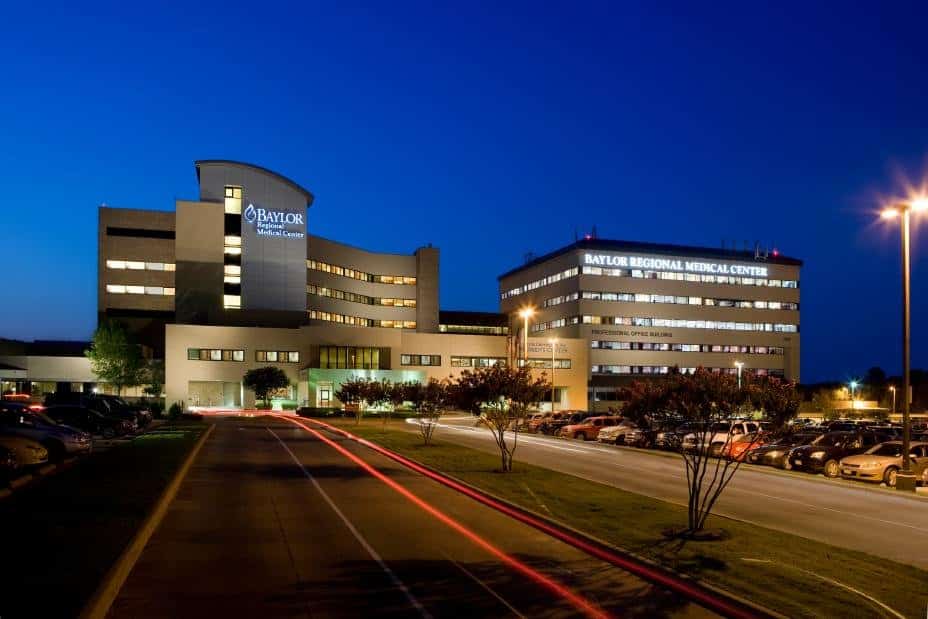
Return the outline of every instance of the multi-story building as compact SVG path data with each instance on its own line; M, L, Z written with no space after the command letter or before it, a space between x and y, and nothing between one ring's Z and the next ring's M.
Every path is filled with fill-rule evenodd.
M249 407L254 396L242 388L242 375L254 366L275 365L284 369L295 385L284 397L311 406L331 405L339 383L351 375L407 381L449 377L469 368L513 361L506 316L488 313L439 311L439 250L427 245L404 255L369 251L310 234L308 222L313 196L307 189L272 171L240 162L210 160L196 162L200 193L197 201L177 200L174 212L103 208L99 212L99 318L126 321L156 357L165 358L167 399L194 406ZM561 344L577 361L560 362L556 372L558 407L586 408L586 348L580 341ZM545 372L544 358L533 363Z
M772 253L595 239L582 239L499 276L500 311L510 316L511 333L522 336L525 322L519 310L530 309L529 338L580 338L589 350L587 369L591 402L613 400L617 388L633 379L666 374L675 366L685 371L701 367L735 374L739 363L746 370L798 380L800 369L799 302L800 260Z

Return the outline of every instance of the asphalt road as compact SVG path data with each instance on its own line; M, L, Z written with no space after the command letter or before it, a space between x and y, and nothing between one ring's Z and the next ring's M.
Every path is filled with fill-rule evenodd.
M768 467L743 465L719 500L716 513L835 545L861 551L928 569L928 498L902 495L895 490L865 487L863 482L831 480L819 475L781 471ZM530 434L520 434L515 459L656 498L685 505L687 500L687 489L682 461L675 455ZM473 427L473 418L448 418L435 433L441 439L493 453L498 452L488 429ZM416 431L413 425L406 424L410 431Z
M327 434L332 444L283 420L231 418L217 420L217 427L196 460L166 516L144 550L111 609L112 617L165 617L390 616L557 617L581 615L584 604L624 617L704 617L708 612L418 474L355 443Z

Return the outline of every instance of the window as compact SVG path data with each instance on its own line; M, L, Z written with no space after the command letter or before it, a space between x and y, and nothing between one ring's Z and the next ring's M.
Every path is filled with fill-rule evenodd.
M414 330L417 324L416 321L380 320L329 312L314 310L309 310L308 312L310 319L338 323L355 326L410 329Z
M579 272L579 267L574 267L528 283L501 293L501 299L504 299L520 295L526 292L572 277L577 276Z
M255 358L257 362L286 363L298 363L300 360L300 353L297 351L284 351L262 350L255 350Z
M319 362L318 367L322 369L384 369L387 365L388 355L381 355L381 349L374 347L357 347L321 346L319 352Z
M388 275L382 275L367 273L347 267L332 264L312 259L306 259L307 269L320 271L336 275L369 282L399 285L415 285L417 282L416 277L410 276Z
M244 350L238 349L215 349L193 348L187 348L187 360L212 361L231 361L240 362L244 361Z
M441 366L441 355L419 355L401 354L401 365L408 366Z
M507 362L505 358L470 357L466 356L451 356L451 367L489 367L495 365L505 366Z
M242 210L242 187L226 186L225 191L224 210L226 214L241 214Z

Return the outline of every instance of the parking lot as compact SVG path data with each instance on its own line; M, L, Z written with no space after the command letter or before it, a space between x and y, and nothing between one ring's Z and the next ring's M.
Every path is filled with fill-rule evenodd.
M774 467L743 464L720 500L714 513L928 569L928 497L921 488L918 494L904 493L874 484L827 478L823 475L781 470ZM521 434L514 459L655 498L683 505L687 502L687 490L681 457L674 452L607 445L590 441L566 440L544 435ZM495 454L496 447L490 434L485 428L475 427L474 417L446 417L437 433L438 438ZM409 431L417 430L409 423Z

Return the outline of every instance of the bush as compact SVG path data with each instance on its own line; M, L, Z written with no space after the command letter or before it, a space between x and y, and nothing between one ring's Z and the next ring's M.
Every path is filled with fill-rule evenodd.
M182 402L176 401L170 406L168 415L171 420L177 420L183 415L184 411L184 407Z
M160 418L164 410L164 406L163 402L159 399L155 399L149 403L149 409L152 414L153 418Z
M310 407L305 406L297 408L297 415L304 417L324 417L343 416L343 410L338 407Z
M293 402L283 402L281 405L281 409L284 410L297 410L298 406L297 403Z

